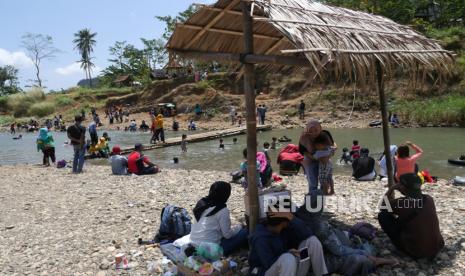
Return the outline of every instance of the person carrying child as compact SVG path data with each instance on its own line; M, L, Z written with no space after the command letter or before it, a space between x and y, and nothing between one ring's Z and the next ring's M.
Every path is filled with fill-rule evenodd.
M314 142L314 146L316 150L314 154L313 153L313 158L319 160L318 173L318 179L324 194L329 195L334 194L334 184L332 174L333 168L332 163L330 159L334 152L334 149L330 146L327 145L327 136L320 135L315 138Z

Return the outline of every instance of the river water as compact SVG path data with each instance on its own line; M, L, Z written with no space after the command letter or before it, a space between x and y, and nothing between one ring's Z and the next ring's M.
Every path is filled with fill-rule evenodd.
M410 140L424 149L424 155L418 162L421 169L428 169L431 174L443 178L450 178L458 175L465 176L465 167L454 166L447 163L447 159L457 157L461 154L465 154L465 128L428 128L408 129L398 128L391 130L391 144L398 144ZM146 152L145 154L162 167L203 170L213 170L232 171L237 170L243 159L242 152L246 142L246 135L237 136L238 140L237 144L232 144L232 137L225 138L225 150L219 150L219 140L214 140L197 143L188 144L188 152L182 154L179 146L169 147ZM350 166L335 164L340 156L342 147L351 147L352 140L357 139L363 147L368 147L373 157L377 159L383 150L382 129L336 129L330 130L339 148L334 158L334 174L351 174ZM23 140L13 140L11 135L6 133L0 133L0 165L11 164L36 164L41 163L41 153L37 152L35 144L36 134L23 134ZM133 145L138 142L145 143L150 139L150 133L137 133L108 131L111 138L110 146L118 144L124 147ZM272 137L280 137L284 135L292 139L292 143L297 143L302 129L292 129L288 130L275 130L258 133L258 143L261 149L264 142L271 142ZM63 144L68 140L65 133L54 133L57 159L72 160L72 148ZM180 136L184 132L177 132L167 131L165 136L170 137ZM90 160L89 162L97 164L107 164L106 160ZM271 159L275 162L278 150L270 152ZM179 157L179 164L172 163L173 157Z

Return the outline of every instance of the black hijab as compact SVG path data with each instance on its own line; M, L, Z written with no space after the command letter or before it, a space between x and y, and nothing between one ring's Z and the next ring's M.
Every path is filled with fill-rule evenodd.
M197 221L199 221L203 212L207 209L211 207L215 207L210 213L205 216L211 216L215 214L221 210L226 207L226 203L230 196L231 192L231 186L229 183L222 181L217 181L211 185L208 196L201 199L197 203L193 210L194 215Z

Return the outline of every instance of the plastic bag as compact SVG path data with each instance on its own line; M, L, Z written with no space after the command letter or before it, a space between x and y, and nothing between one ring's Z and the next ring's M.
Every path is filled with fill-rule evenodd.
M219 244L206 242L203 242L197 247L196 254L204 258L213 262L219 260L223 255L223 249Z

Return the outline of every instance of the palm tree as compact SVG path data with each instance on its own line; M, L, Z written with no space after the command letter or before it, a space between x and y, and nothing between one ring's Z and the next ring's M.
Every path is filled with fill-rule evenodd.
M87 80L89 81L89 86L92 87L91 73L92 69L95 65L91 61L92 59L91 54L96 43L95 37L98 33L91 33L90 29L85 28L81 30L74 34L75 39L72 41L75 45L75 49L77 49L81 55L81 59L80 60L81 64L81 68L85 70Z

